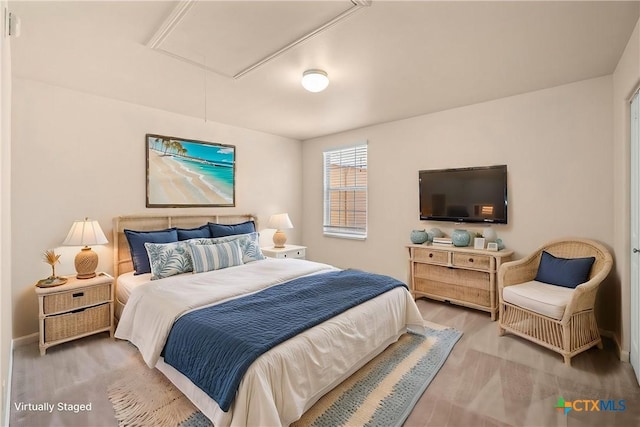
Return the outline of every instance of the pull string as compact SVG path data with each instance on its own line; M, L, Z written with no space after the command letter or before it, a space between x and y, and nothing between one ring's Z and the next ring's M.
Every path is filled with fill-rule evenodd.
M206 124L207 120L207 71L206 58L206 54L204 57L204 65L203 69L204 85L204 121Z

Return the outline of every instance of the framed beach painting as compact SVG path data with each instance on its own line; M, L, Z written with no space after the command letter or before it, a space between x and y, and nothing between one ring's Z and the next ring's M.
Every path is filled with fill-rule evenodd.
M235 146L166 136L151 134L146 134L146 207L235 207L235 169L236 157Z

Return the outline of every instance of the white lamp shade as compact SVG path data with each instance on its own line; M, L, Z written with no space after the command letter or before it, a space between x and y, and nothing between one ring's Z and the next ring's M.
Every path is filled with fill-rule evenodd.
M286 229L290 229L294 227L287 213L283 213L281 214L277 214L271 215L270 219L269 219L267 227L270 228L279 230Z
M302 86L307 90L311 92L320 92L327 88L329 81L327 73L321 70L308 70L303 73L302 82Z
M101 228L98 221L86 218L83 220L74 221L74 222L66 238L62 244L66 246L83 246L100 245L108 243L108 241Z

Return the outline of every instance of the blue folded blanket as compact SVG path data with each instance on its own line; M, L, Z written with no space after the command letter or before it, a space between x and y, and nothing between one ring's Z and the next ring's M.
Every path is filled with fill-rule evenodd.
M215 400L223 411L228 411L241 381L247 369L259 356L282 342L351 308L397 287L407 285L391 277L353 270L344 270L299 278L241 298L193 311L181 317L174 323L163 351L164 360L183 374Z

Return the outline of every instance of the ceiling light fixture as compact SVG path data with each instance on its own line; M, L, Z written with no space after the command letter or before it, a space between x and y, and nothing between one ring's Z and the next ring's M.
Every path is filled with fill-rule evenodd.
M302 79L302 86L307 90L311 92L320 92L324 90L329 85L329 81L327 73L325 71L317 69L312 69L304 72Z

